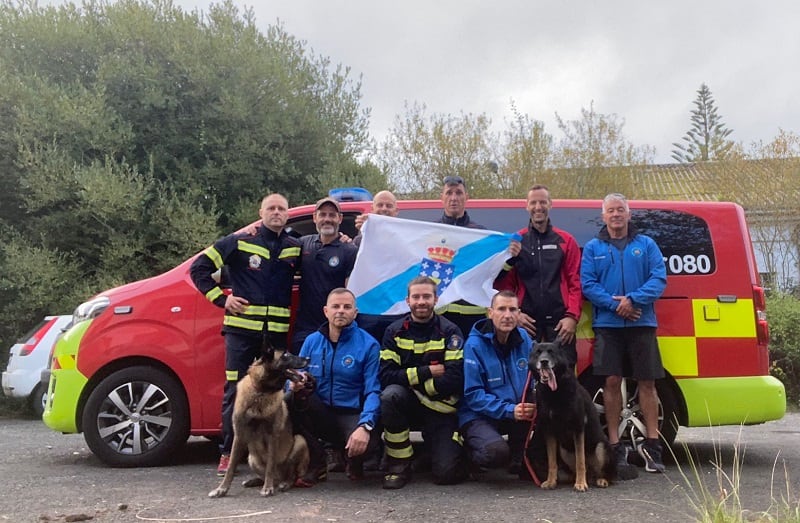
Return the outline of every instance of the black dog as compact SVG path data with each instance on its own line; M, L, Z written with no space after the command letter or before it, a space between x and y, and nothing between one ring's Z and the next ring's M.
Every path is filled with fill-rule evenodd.
M529 368L540 377L536 389L537 414L534 438L546 443L547 466L547 478L540 486L546 489L553 489L557 486L558 458L575 474L574 489L582 492L588 490L587 473L598 487L607 487L616 477L616 467L608 440L601 426L598 412L588 393L579 383L557 343L537 343L529 358ZM532 461L541 463L543 457L534 455Z

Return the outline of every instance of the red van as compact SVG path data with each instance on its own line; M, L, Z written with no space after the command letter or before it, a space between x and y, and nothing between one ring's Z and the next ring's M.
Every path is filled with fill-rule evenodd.
M77 307L72 326L57 343L52 359L48 402L42 419L54 430L66 433L82 432L90 449L110 466L146 466L164 463L189 435L216 436L220 431L220 409L224 378L224 343L220 333L223 311L209 303L194 287L188 273L193 257L164 274L106 291ZM769 375L768 332L764 298L743 210L737 204L663 201L630 201L633 219L640 231L654 238L663 252L668 272L667 290L657 303L659 345L667 377L658 383L662 435L671 443L679 427L760 423L781 418L787 408L783 384ZM550 215L554 224L573 234L581 246L602 227L600 200L555 200ZM468 207L471 219L493 230L514 233L529 222L524 200L469 200ZM599 383L591 374L593 336L588 304L578 327L579 378L602 405ZM619 429L622 437L639 440L644 432L634 381L628 381L624 391L624 421ZM442 213L440 200L398 201L402 217L434 222ZM311 204L291 209L288 227L297 235L314 233ZM343 232L354 236L354 217L369 207L369 202L343 202Z

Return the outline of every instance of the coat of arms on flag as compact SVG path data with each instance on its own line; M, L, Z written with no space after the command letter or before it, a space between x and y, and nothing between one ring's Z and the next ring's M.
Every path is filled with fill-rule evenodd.
M429 277L437 283L437 294L441 295L442 293L452 281L454 277L456 267L451 262L456 254L455 250L442 246L432 246L427 248L428 255L420 261L420 275Z
M363 237L355 265L348 282L348 287L356 296L359 312L365 314L397 314L409 311L406 301L408 282L420 275L429 276L437 282L438 303L439 307L461 299L480 306L488 306L494 293L493 281L502 268L504 261L509 258L508 245L514 235L484 230L377 215L370 215L361 230Z

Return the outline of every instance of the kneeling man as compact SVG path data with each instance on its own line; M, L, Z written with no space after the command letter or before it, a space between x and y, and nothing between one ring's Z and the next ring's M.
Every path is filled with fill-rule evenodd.
M526 477L522 465L525 438L535 411L533 391L529 383L527 392L528 359L533 342L525 330L517 326L520 310L517 296L512 291L502 291L494 296L488 312L488 319L481 320L474 325L464 346L464 394L459 414L461 432L469 458L473 465L484 468L509 467L509 473ZM508 435L508 442L502 437L504 433ZM521 402L524 394L526 401Z
M368 450L373 454L379 447L380 434L375 429L379 421L380 404L379 361L380 350L378 342L354 322L357 312L353 293L345 288L336 288L329 293L323 310L328 322L306 338L300 350L300 356L309 358L308 370L316 382L315 392L305 401L294 406L295 419L300 420L304 435L311 434L307 438L311 456L310 473L306 478L310 484L323 476L326 468L324 452L317 438L332 444L337 449L345 449L347 460L347 473L351 480L363 478L363 460Z

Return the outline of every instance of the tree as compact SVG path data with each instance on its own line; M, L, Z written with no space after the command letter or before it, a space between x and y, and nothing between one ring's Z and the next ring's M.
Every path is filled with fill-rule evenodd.
M497 156L497 137L490 131L491 119L484 115L461 114L457 116L441 114L427 115L425 104L405 105L406 114L395 118L394 126L380 148L378 154L379 163L387 174L394 188L401 192L420 197L438 197L443 178L449 175L462 176L472 197L487 197L496 186L496 178L500 175L491 163Z
M564 136L560 142L554 160L555 171L552 175L554 179L552 190L561 197L586 198L601 198L609 192L621 192L630 197L635 197L635 182L632 167L641 166L651 163L655 150L649 146L636 146L627 140L623 132L624 122L614 114L606 115L596 112L592 103L588 109L582 107L580 119L568 121L556 114L557 123Z
M360 159L370 145L367 133L369 111L360 107L360 80L351 78L350 71L310 52L306 45L275 25L259 32L251 10L240 11L230 1L210 6L207 13L182 11L169 0L126 0L41 7L34 1L0 0L0 183L0 289L8 290L0 304L0 318L9 319L24 295L43 297L36 309L0 325L0 345L15 336L44 314L62 312L64 302L74 305L99 290L167 270L219 236L257 217L258 202L265 193L276 191L286 194L291 204L308 203L323 195L322 182L369 179L373 186L383 186L379 169ZM49 267L64 263L63 273L75 277L75 285L64 287ZM42 272L37 276L35 259L21 266L25 252L42 260ZM34 273L19 282L8 280L22 267Z
M695 109L691 111L691 127L682 138L684 143L677 142L673 143L672 158L681 163L689 163L701 161L717 161L727 159L734 145L734 141L728 140L728 136L732 133L732 129L727 129L717 111L714 99L708 86L703 82L697 92L697 97L694 103Z

